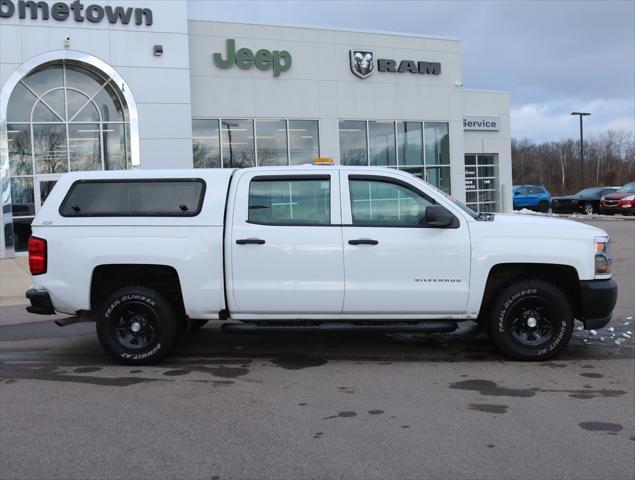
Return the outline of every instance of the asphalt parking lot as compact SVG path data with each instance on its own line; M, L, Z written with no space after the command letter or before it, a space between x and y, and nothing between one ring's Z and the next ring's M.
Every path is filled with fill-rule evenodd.
M0 478L72 478L248 478L259 479L336 478L373 479L400 478L531 479L634 479L635 471L635 340L626 337L635 327L635 222L622 220L585 220L608 231L613 238L614 274L621 289L614 319L608 327L594 333L577 330L568 348L555 360L542 363L519 363L504 360L477 331L468 329L454 335L420 335L298 334L228 336L209 326L183 337L175 354L158 367L116 367L100 349L91 324L76 324L61 329L48 321L0 327ZM1 315L25 315L21 307L3 307Z

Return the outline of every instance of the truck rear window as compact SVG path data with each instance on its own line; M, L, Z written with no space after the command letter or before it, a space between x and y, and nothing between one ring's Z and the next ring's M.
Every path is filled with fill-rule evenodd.
M60 206L60 214L65 217L108 216L195 216L200 212L204 198L205 182L201 179L124 179L120 180L81 180L74 183Z

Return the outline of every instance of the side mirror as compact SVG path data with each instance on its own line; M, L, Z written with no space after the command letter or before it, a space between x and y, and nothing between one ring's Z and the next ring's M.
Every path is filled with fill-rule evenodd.
M521 194L517 191L515 192L514 193L515 196L517 196Z
M441 228L452 227L456 219L453 214L440 205L429 205L426 209L424 218L419 222L423 226Z

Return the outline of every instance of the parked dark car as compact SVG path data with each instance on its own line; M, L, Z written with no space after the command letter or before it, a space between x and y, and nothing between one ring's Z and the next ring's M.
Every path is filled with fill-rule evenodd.
M594 187L584 189L573 195L556 197L552 197L552 211L555 213L572 213L581 212L586 214L590 214L599 212L601 198L616 191L617 187Z
M601 200L600 209L600 213L608 214L621 213L627 215L635 215L635 182L630 182L615 192L604 196Z

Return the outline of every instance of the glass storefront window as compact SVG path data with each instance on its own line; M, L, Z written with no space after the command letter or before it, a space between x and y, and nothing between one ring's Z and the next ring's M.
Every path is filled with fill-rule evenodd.
M127 169L126 158L130 158L130 143L126 138L126 131L125 124L117 123L102 124L104 168L106 170L122 170Z
M78 111L72 116L73 121L80 122L94 122L99 121L100 118L98 109L92 102L88 102L80 106Z
M120 102L116 93L112 88L110 84L106 84L97 94L93 99L94 102L99 111L102 121L107 122L121 122L125 121L125 114L122 103Z
M399 166L410 165L424 165L423 144L423 128L421 122L397 122L398 146Z
M64 173L68 171L68 157L66 137L66 128L64 124L37 124L33 126L33 144L36 174Z
M375 121L348 121L340 121L340 157L342 165L371 165L394 166L426 180L447 193L451 192L449 138L449 128L447 122L431 122L401 121L397 122ZM366 131L368 127L369 146L366 143ZM395 139L395 128L397 132Z
M257 157L257 162L259 166L279 166L288 164L288 154L287 141L286 120L256 120L256 135Z
M71 171L102 170L101 156L100 135L99 124L72 124L68 126L69 136L70 165Z
M448 124L440 122L425 122L425 161L426 165L450 165L449 138Z
M38 122L60 122L62 121L61 117L57 116L52 109L47 106L44 102L38 101L34 109L31 117L33 121Z
M11 100L8 105L7 117L10 121L17 122L30 122L31 109L37 98L36 96L21 83L19 83L14 89L11 95Z
M465 154L465 177L466 203L469 207L478 212L493 212L497 210L498 198L498 187L497 156L493 154Z
M370 165L377 166L396 166L395 138L395 126L394 122L374 121L368 121Z
M64 82L63 64L59 63L55 63L53 64L45 65L34 70L24 79L22 81L27 87L37 95L41 96L51 89L62 86Z
M7 131L13 223L16 252L24 251L33 216L50 192L58 177L65 172L83 170L120 169L128 168L130 156L130 127L128 110L116 85L93 71L92 67L71 60L55 61L37 68L20 80L9 97L7 108Z
M194 168L217 168L221 167L220 143L219 130L219 121L215 119L213 120L192 120L193 140L193 164Z
M425 173L425 169L422 165L418 167L400 167L400 170L402 170L407 172L423 180L427 179L426 178Z
M43 180L39 182L40 186L40 201L43 203L51 192L53 188L57 182L56 180Z
M31 175L33 172L31 145L31 135L29 125L11 124L7 124L8 147L8 151L10 167L10 173L12 176L25 175Z
M241 168L253 166L265 166L310 164L314 158L319 157L319 124L317 120L253 119L192 119L193 141L193 168ZM219 136L219 122L221 127Z
M342 165L368 165L368 150L366 128L366 121L352 121L346 120L339 122L339 131L340 157Z
M225 119L221 120L222 156L223 166L231 168L243 168L255 166L255 154L253 128L253 120Z
M308 164L312 163L313 159L320 156L319 145L318 120L288 120L289 134L289 142L290 164L295 165Z
M70 63L66 68L65 74L67 87L71 89L78 90L85 93L88 97L92 97L101 87L104 83L104 79L95 73ZM69 108L69 116L72 114Z
M33 178L29 177L13 177L11 180L11 188L12 212L13 216L33 216L35 212L34 189Z
M450 167L448 166L446 167L435 167L431 168L429 167L425 169L425 173L426 177L425 180L448 194L452 193L451 192L450 171Z

